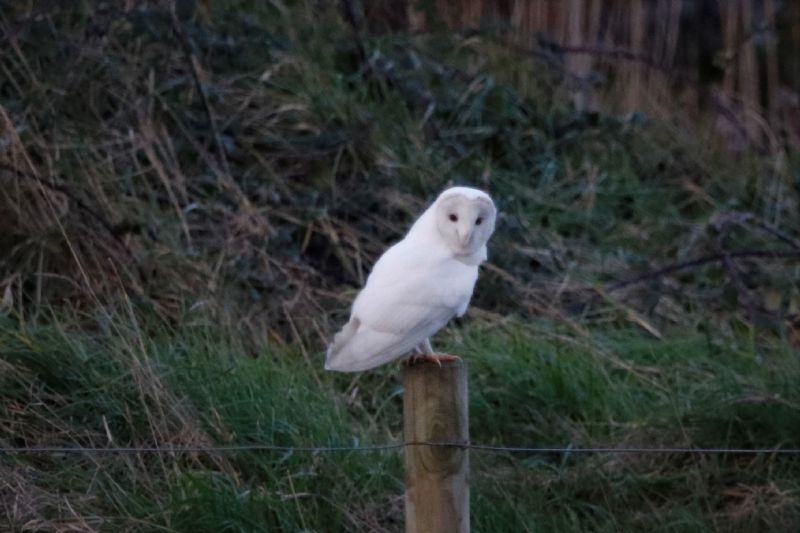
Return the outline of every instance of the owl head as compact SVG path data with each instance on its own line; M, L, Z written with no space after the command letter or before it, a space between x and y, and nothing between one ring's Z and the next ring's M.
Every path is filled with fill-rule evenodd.
M453 254L457 256L470 256L481 255L481 260L485 258L485 245L495 229L496 209L491 199L487 194L480 190L466 187L453 187L442 192L434 204L436 225L439 234Z

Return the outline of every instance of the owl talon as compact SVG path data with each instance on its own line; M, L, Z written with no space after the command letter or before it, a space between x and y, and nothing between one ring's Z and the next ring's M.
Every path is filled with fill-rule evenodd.
M431 362L436 364L441 368L443 362L452 362L462 360L459 356L447 354L415 354L409 357L408 362L410 366L423 362Z

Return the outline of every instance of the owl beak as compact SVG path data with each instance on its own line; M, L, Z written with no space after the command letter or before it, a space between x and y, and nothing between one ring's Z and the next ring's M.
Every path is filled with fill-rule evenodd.
M466 234L460 235L459 233L459 241L462 247L466 247L469 243L471 239L473 233L469 232L464 233Z

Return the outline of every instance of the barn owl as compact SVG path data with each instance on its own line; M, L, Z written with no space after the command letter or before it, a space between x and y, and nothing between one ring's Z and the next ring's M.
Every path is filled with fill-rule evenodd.
M438 355L433 352L429 339L454 316L462 316L467 309L478 275L478 266L487 259L486 243L494 231L496 211L493 201L484 191L466 187L453 187L442 192L435 201L416 221L403 239L389 248L376 262L363 288L354 301L349 321L334 338L327 351L325 366L327 370L354 372L368 370L409 354L414 358L438 362L455 359L454 355Z

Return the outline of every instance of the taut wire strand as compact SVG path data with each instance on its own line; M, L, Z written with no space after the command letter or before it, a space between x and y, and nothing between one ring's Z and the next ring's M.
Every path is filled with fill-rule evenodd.
M371 452L402 449L411 446L452 447L472 450L478 452L500 453L565 454L692 454L699 455L722 454L765 454L800 455L800 449L790 448L702 448L680 447L636 447L622 448L600 447L527 447L501 446L451 442L399 442L357 446L286 446L263 444L252 444L217 446L136 447L66 447L58 446L24 447L0 447L0 454L10 455L37 454L120 454L153 453L161 454L196 453L277 452L292 453L320 453Z

